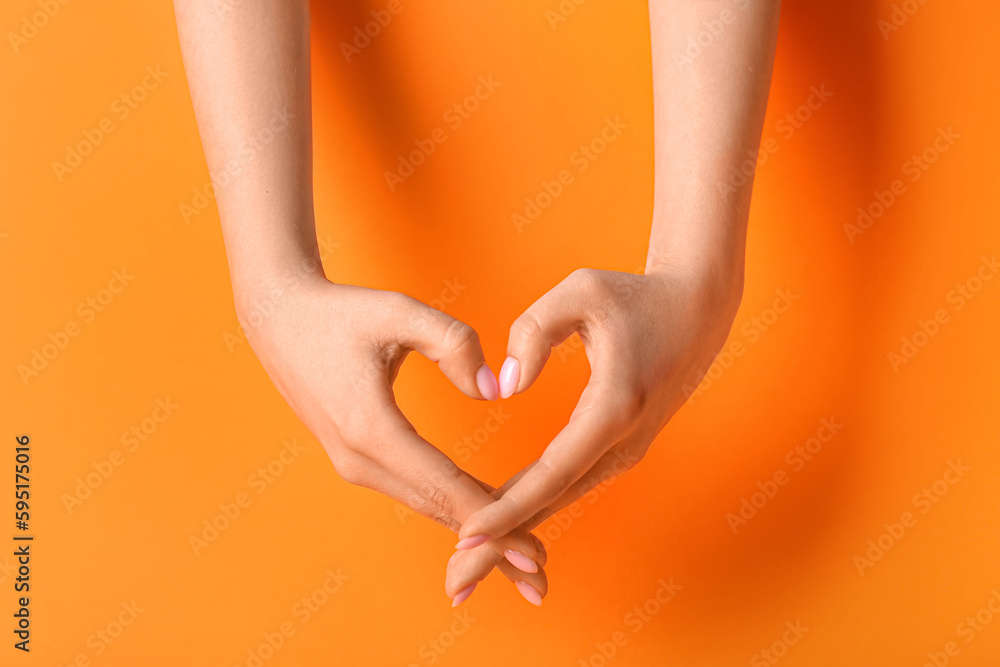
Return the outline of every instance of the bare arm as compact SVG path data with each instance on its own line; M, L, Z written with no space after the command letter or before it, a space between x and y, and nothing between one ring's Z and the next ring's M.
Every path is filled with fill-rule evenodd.
M714 272L717 277L735 285L726 288L741 294L747 222L753 178L734 178L740 166L749 159L755 160L761 134L774 59L780 4L780 0L649 0L654 98L655 172L653 224L646 270L655 270L662 262L680 262ZM714 36L711 42L692 49L700 33Z
M284 281L291 271L321 271L313 217L310 86L309 19L308 0L245 0L236 6L198 0L175 0L175 11L185 68L205 153L213 181L238 309L252 310L251 303L265 285Z
M315 233L312 188L308 1L304 0L247 0L231 5L192 0L175 0L178 32L199 130L216 191L237 310L253 349L281 394L323 445L341 476L347 481L376 490L457 531L467 516L490 501L492 488L481 485L415 432L395 403L391 385L407 354L414 350L435 361L450 380L471 399L496 399L496 380L486 363L476 332L466 324L402 294L329 283L322 272ZM523 557L499 562L500 570L514 582L528 582L534 590L546 592L545 555L537 552L537 539L520 530L481 545L498 559L515 551ZM472 590L447 588L448 596L461 603Z
M569 421L538 459L501 487L502 498L474 514L461 528L460 537L502 535L516 527L533 528L553 512L581 498L589 489L638 463L658 433L687 399L687 387L696 386L727 338L742 296L746 234L752 179L733 178L734 171L752 155L755 159L763 122L774 55L780 3L776 0L649 0L655 122L655 182L653 220L645 275L586 269L576 271L533 304L513 325L499 384L502 398L527 390L539 375L553 347L575 332L581 336L591 365L591 377ZM448 574L456 587L486 575L489 556L470 553L454 557ZM715 36L706 46L686 51L700 31Z

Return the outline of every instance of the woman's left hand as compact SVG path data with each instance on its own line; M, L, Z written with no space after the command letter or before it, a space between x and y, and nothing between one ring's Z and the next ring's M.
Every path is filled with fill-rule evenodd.
M574 333L580 334L591 366L591 378L567 424L536 461L524 468L493 495L501 497L472 514L461 526L460 539L483 535L497 538L520 526L530 529L601 482L627 470L641 460L655 437L681 406L727 340L742 294L742 270L737 275L692 269L668 261L641 275L612 271L585 269L577 270L533 304L512 324L507 357L499 377L501 398L526 391L538 377L552 349ZM455 553L448 566L448 589L459 589L486 576L496 561L494 553L480 548Z

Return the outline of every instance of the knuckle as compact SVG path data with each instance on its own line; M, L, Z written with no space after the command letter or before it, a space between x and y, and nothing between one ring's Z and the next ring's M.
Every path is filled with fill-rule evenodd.
M535 315L529 312L522 315L515 320L510 329L510 340L519 343L525 343L537 338L541 334L542 330L541 324Z
M616 394L609 402L609 423L612 428L620 429L630 424L642 414L648 399L646 392L640 389L631 389Z
M371 440L373 434L372 419L360 411L353 410L342 416L335 425L337 433L344 448L349 452L358 452L365 449L365 443Z
M371 305L368 314L371 319L371 323L377 325L382 337L389 339L396 328L398 322L412 320L412 299L402 293L386 291L377 293L371 301Z
M383 291L380 296L384 299L384 306L388 308L391 313L396 314L403 314L407 311L413 310L413 306L417 303L413 298L400 292L388 291Z
M648 392L644 389L640 387L634 387L623 394L619 411L631 420L640 415L645 408L648 401Z
M420 490L421 497L428 503L433 514L433 518L444 525L448 525L454 514L454 502L451 494L449 490L437 484L425 484Z
M600 271L589 268L580 268L575 270L568 276L567 280L572 282L579 286L586 287L593 287L598 285L600 281Z
M475 330L469 325L458 320L453 320L446 330L443 343L446 349L452 353L456 354L479 346L479 337Z
M357 459L348 452L331 452L330 457L336 472L344 481L352 485L360 486L364 486L367 478L363 466L359 465Z

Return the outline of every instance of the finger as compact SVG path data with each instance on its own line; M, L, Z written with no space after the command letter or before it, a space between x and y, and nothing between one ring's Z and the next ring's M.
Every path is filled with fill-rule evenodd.
M609 484L613 479L627 471L639 461L641 457L631 453L627 446L621 444L602 456L588 472L575 482L558 498L526 521L523 527L530 530L539 525L552 515L566 507L580 500L592 490L604 484Z
M525 573L513 567L509 562L501 561L497 566L503 574L514 583L520 594L528 601L536 606L541 606L542 600L548 593L548 582L544 570L540 569L536 574Z
M518 569L488 544L466 551L456 551L453 560L464 565L453 572L449 564L449 577L446 581L446 594L455 600L456 606L468 598L477 583L483 579L499 564L503 564L503 568L512 582L522 581L541 593L542 598L547 592L547 582L543 568L548 556L540 540L535 536L528 534L536 550L535 556L538 569L533 573ZM352 453L347 456L340 456L335 466L343 478L350 483L372 489L401 503L457 533L461 525L453 517L441 515L437 507L412 488L394 476L379 464L362 455ZM535 604L535 598L531 590L522 584L517 587L524 597ZM473 481L487 492L493 491L493 487L470 476ZM474 557L463 561L462 557L473 553Z
M405 297L409 302L408 313L399 331L399 343L405 347L413 349L438 364L441 370L455 386L467 396L474 399L497 400L499 393L496 378L486 362L478 334L471 326L409 297Z
M541 542L535 536L530 536L538 550L538 566L536 572L530 573L516 568L505 558L485 544L475 549L455 552L449 564L446 582L446 594L454 601L453 606L460 604L470 596L478 583L497 567L517 588L520 594L533 604L540 605L540 601L547 593L547 578L544 571L544 565L547 555ZM364 468L364 479L357 478L357 485L372 489L399 502L457 532L460 525L454 518L437 515L434 506L408 486L390 474L382 466L357 454L357 460L353 465ZM475 480L491 490L490 486Z
M644 452L660 429L648 428L631 433L600 457L594 466L569 487L563 494L524 522L520 528L532 531L555 513L581 499L593 489L607 483L629 470L642 460ZM537 464L537 460L530 463L512 477L494 492L494 497L499 497L503 495ZM545 552L545 546L539 542L536 546L540 554Z
M376 491L435 521L457 533L461 524L453 517L440 514L436 506L421 495L414 489L393 475L378 463L361 454L352 452L347 455L338 455L334 467L340 477L350 484Z
M552 348L561 343L584 324L582 316L587 305L581 302L580 281L586 272L574 272L531 305L511 326L507 350L507 356L501 369L499 378L500 396L504 398L525 391L537 379L550 355Z
M451 517L461 522L478 510L493 502L493 497L441 452L417 434L393 403L378 422L378 438L368 446L367 455L413 489L433 507L433 515L441 520ZM490 547L527 571L535 568L538 556L536 545L526 531L518 530L490 542ZM466 533L462 538L477 538L468 547L479 545L490 536L481 537L475 533Z
M449 597L457 600L460 593L476 585L488 576L493 569L499 569L512 583L523 582L528 584L538 592L540 597L547 595L548 589L547 575L541 566L536 573L526 573L518 569L484 545L475 549L456 552L449 561L446 578L446 592ZM531 601L531 591L518 587L521 594Z
M631 409L620 404L620 399L591 385L584 390L579 404L569 422L555 438L535 464L496 501L478 511L462 523L459 537L463 539L471 535L486 534L495 538L506 534L522 524L555 501L591 468L624 435Z
M360 454L351 453L347 456L340 456L335 467L340 475L349 483L376 491L443 525L457 533L461 524L454 517L440 515L434 505L411 487L394 476L378 463ZM473 549L457 551L456 555L476 553L482 561L482 553L489 558L489 567L474 581L480 581L498 562L507 560L487 545ZM547 560L547 553L539 538L527 533L535 548L535 561L539 569L543 568ZM493 487L470 475L471 479L488 493L495 491ZM469 579L467 583L472 583L473 579Z

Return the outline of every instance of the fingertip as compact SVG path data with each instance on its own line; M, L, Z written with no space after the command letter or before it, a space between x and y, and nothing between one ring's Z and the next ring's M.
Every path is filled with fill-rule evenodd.
M452 606L453 608L458 606L468 599L472 594L479 582L475 582L460 590L455 596L452 601Z
M515 581L515 585L520 593L527 601L536 606L540 607L542 604L542 597L540 592L532 585L524 581Z
M504 399L508 398L514 394L517 388L520 377L520 364L516 358L508 356L505 360L501 368L498 385L500 397Z
M523 572L531 574L538 572L538 566L536 562L524 554L514 549L508 549L503 554L510 563Z
M484 399L490 401L494 401L498 399L500 393L497 380L489 366L485 363L480 366L476 373L476 382L478 390Z
M489 541L491 537L487 534L480 534L462 539L455 545L455 550L469 550L481 545Z
M531 537L536 549L536 561L543 566L547 563L547 551L543 542L536 536L532 534Z

